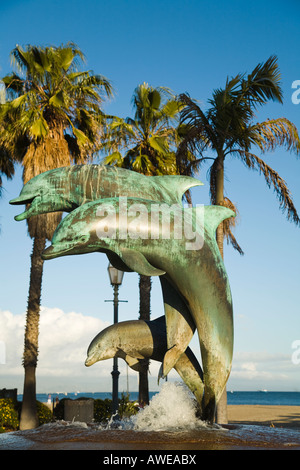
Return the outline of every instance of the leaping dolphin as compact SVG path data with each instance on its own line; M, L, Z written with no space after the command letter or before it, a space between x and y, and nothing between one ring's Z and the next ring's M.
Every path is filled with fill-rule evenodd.
M127 201L128 206L127 217L119 212L119 198L111 198L85 204L72 212L60 223L53 237L51 246L44 251L43 259L51 259L61 256L99 251L107 254L114 253L129 269L148 276L165 275L166 280L184 301L190 313L198 332L201 351L205 387L204 396L203 419L213 422L216 405L225 387L231 368L233 349L233 332L232 301L228 278L216 241L215 232L218 225L227 218L235 216L232 210L219 206L212 206L184 209L178 205L174 210L172 221L167 223L165 215L170 215L170 208L166 203L160 207L160 226L159 233L150 231L153 202L129 197ZM168 349L163 362L163 375L167 374L174 366L182 353L188 345L190 338L181 337L181 345L177 344L174 338L179 339L179 333L175 335L166 315ZM191 239L184 233L179 240L176 224L177 218L183 220L183 211L186 224L197 239L204 242L194 249L186 249ZM147 218L141 219L138 232L128 230L137 226L136 212L129 210L138 203L141 214L144 208ZM99 215L110 209L116 216L108 221ZM102 228L106 225L113 231L106 236ZM204 213L203 222L198 215ZM171 235L166 238L165 233Z
M11 200L9 204L16 205L25 204L29 206L23 213L15 216L15 220L20 221L39 214L60 211L69 212L85 203L102 198L123 196L138 197L170 203L180 203L185 192L192 187L202 185L200 181L192 177L175 175L163 176L147 176L122 168L92 164L76 165L50 170L34 177L24 185L18 197Z
M115 357L124 359L132 369L139 372L141 367L141 362L145 359L150 359L161 362L167 349L166 330L165 317L163 316L151 321L135 320L120 322L104 329L93 339L88 348L85 366L91 366L97 362ZM199 411L201 416L201 406L204 388L202 370L197 359L189 347L185 351L180 357L174 367L185 383L196 397L199 407Z

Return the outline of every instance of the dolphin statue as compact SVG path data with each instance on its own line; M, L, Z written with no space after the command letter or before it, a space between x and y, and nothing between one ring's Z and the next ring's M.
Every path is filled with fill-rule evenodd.
M107 254L112 253L126 266L137 273L152 276L163 276L172 290L183 300L198 331L202 360L204 388L203 419L213 422L216 406L230 374L233 350L233 320L231 292L223 261L216 242L215 233L219 224L227 218L235 216L234 212L221 206L204 206L193 208L173 207L173 220L167 217L170 213L170 207L166 204L161 205L159 216L159 227L152 228L153 201L131 198L127 199L128 208L126 217L119 212L120 198L109 198L88 203L76 209L61 221L54 234L51 246L45 250L42 256L45 260L67 255L78 254L99 251ZM190 338L182 334L180 346L177 342L181 332L174 332L166 314L167 336L168 349L163 361L163 377L173 368L180 356L189 344ZM176 221L183 220L190 233L185 232L179 238ZM137 217L135 212L131 210L133 205L138 205L140 212L147 216L142 219ZM191 232L198 241L191 250ZM110 216L100 216L110 210ZM182 323L189 323L184 317ZM104 226L109 229L106 234ZM140 225L136 224L139 218Z
M85 203L102 198L123 196L138 197L170 203L180 203L185 192L192 187L202 185L200 181L192 177L175 175L163 176L147 176L122 168L93 164L85 164L58 168L44 172L34 177L24 185L18 197L10 200L10 204L15 205L26 204L28 208L22 213L14 217L16 221L20 221L39 214L59 211L70 212Z
M101 331L92 341L89 346L85 363L88 367L99 361L115 357L124 359L129 366L134 370L139 372L143 359L152 359L156 361L162 362L164 355L167 350L166 329L165 317L163 316L151 321L135 320L120 322L110 326ZM184 382L189 388L197 399L200 415L204 388L202 370L197 359L189 347L185 351L179 358L174 367Z

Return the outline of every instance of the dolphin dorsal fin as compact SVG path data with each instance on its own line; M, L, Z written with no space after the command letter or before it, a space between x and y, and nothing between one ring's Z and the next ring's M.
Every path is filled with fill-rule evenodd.
M236 216L235 212L230 209L223 206L215 205L209 206L204 206L204 226L213 234L215 234L216 230L220 223L229 218ZM199 207L200 210L203 210L203 208Z
M149 276L159 276L165 274L165 271L156 268L150 264L144 256L140 252L133 250L129 249L121 250L121 258L128 267L139 274Z
M181 175L165 175L163 176L155 176L151 177L156 179L154 180L159 182L162 186L171 191L174 195L174 202L182 203L182 198L185 192L191 188L197 186L204 185L201 181L195 178L187 176Z

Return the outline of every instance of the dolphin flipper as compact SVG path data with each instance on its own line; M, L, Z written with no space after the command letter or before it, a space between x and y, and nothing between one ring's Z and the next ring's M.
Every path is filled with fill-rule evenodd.
M132 270L142 275L149 276L162 276L166 272L156 268L150 264L144 256L139 252L134 250L128 249L122 249L121 252L121 258L124 263Z
M124 357L123 358L130 368L137 372L139 372L143 371L143 369L141 364L141 360L137 358L134 358L128 355L127 355Z
M109 261L113 266L115 268L122 271L127 272L133 272L133 270L128 267L117 254L111 251L106 251L106 254Z

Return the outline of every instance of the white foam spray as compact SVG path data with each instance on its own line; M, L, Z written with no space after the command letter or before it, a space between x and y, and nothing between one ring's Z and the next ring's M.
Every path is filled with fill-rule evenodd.
M180 382L165 382L162 387L159 393L153 396L148 406L140 410L137 415L133 416L127 420L123 420L118 423L114 422L113 427L121 429L129 429L141 431L180 431L193 429L207 427L206 423L197 418L196 413L197 409L196 400L186 385Z
M154 395L148 406L141 410L137 415L132 418L134 422L134 429L138 430L153 431L188 429L194 428L199 425L199 420L196 416L196 402L189 390L183 383L179 383L165 382L158 394Z

